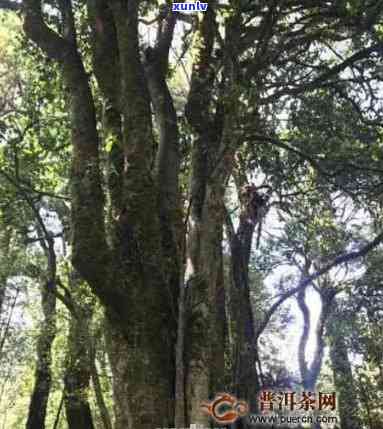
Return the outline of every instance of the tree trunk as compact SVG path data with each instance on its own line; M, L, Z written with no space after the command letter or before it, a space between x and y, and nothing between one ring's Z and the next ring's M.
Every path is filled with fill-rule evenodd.
M212 83L215 77L213 50L217 29L215 10L215 2L209 2L209 10L201 17L194 40L197 60L193 67L190 91L185 110L187 119L193 130L193 145L191 157L192 169L190 183L190 210L188 226L186 277L187 281L187 318L185 338L188 339L185 352L186 376L187 424L199 424L207 427L210 419L201 412L201 403L207 400L225 387L225 369L224 360L226 327L225 296L223 283L222 244L222 226L224 218L223 201L226 183L231 171L231 156L221 156L228 141L223 139L224 111L222 104L213 105L214 97Z
M305 301L306 292L306 288L299 291L297 297L297 301L303 317L303 328L299 344L298 355L299 366L303 389L307 392L315 392L317 382L322 366L324 350L324 329L332 310L331 305L337 291L328 284L329 280L325 279L319 290L322 304L322 309L315 331L316 345L312 362L309 365L306 361L306 353L307 345L310 329L310 311ZM303 277L309 276L309 270L311 263L306 262L306 265L303 270ZM313 429L317 429L322 426L318 423L314 423L312 426Z
M322 365L324 350L324 329L332 311L332 303L336 293L336 289L329 284L329 279L325 278L321 283L318 292L320 296L322 307L321 313L315 331L316 345L312 362L309 365L306 361L306 353L307 345L310 329L310 311L305 301L306 292L306 288L301 289L298 293L297 298L297 302L303 317L303 328L299 344L298 353L298 359L301 378L302 382L302 386L304 390L314 392ZM307 278L309 275L310 262L306 262L303 272L303 278Z
M221 187L213 189L209 186L206 191L206 196L201 218L196 221L190 232L189 264L188 297L188 312L186 332L187 343L186 350L187 371L186 380L187 406L188 424L208 424L208 417L201 412L201 402L207 399L223 385L223 376L224 370L222 359L224 352L224 346L225 320L222 316L223 293L222 258L221 250L223 213L222 208L222 200L223 196ZM192 214L191 223L195 220ZM220 356L217 361L213 358Z
M67 90L71 117L73 151L72 174L72 216L73 264L102 302L111 326L111 359L114 379L114 390L116 406L116 428L146 429L158 426L171 427L174 417L174 354L176 333L178 284L169 283L172 274L166 272L171 264L163 247L164 237L161 233L162 220L159 210L158 186L153 177L152 167L154 142L152 132L150 101L140 57L138 37L138 1L101 1L90 2L100 14L95 19L98 39L108 43L113 39L113 43L103 52L108 61L117 61L113 70L120 70L112 87L117 88L118 100L108 85L108 98L121 115L123 124L120 143L124 166L119 211L113 221L114 236L112 249L106 240L104 212L105 202L101 183L98 136L94 102L82 60L77 48L74 22L69 3L65 3L65 37L60 37L47 27L42 17L40 2L26 0L25 6L26 16L24 28L29 36L52 58L60 61Z
M72 307L68 338L67 353L65 364L64 381L64 403L66 412L66 416L69 429L94 429L89 400L90 380L92 371L93 355L91 346L90 329L92 318L93 307L89 300L89 294L79 277L75 272L71 272L69 279L69 290Z
M89 349L89 330L88 325L90 322L90 317L83 312L78 318L72 316L70 324L70 330L68 340L68 352L66 360L66 366L64 378L65 392L64 401L68 425L69 429L93 429L94 427L88 398L91 373L91 363Z
M158 351L162 361L163 372L159 374L160 368L152 368L151 364L155 359L148 359L145 352L146 346L139 343L145 340L141 332L132 333L132 344L128 343L118 330L110 325L108 335L108 352L113 374L113 389L116 421L115 429L165 427L171 426L173 417L174 397L168 393L174 391L174 373L166 369L173 358L173 354ZM161 331L159 324L152 332L153 337L146 340L150 341L154 336L160 336L163 341L166 333ZM133 350L138 354L136 359L132 358ZM143 361L140 365L135 361L140 357Z
M56 333L56 296L54 290L56 286L53 281L48 281L43 286L41 292L41 299L44 317L37 344L37 358L35 374L35 382L30 403L28 417L26 425L26 429L45 429L45 420L49 395L51 386L51 364L52 362L51 349Z
M0 240L0 264L1 268L0 277L0 321L1 317L6 290L6 286L8 277L8 272L10 269L12 261L10 259L9 254L11 237L12 233L10 228L8 228L4 225L1 225Z
M339 413L341 422L341 429L359 429L363 426L358 414L359 407L353 377L351 366L348 355L347 345L344 339L344 334L342 328L342 315L335 306L333 315L328 326L327 333L330 345L330 355L331 363L334 375L334 380L338 398Z
M110 415L110 414L105 402L102 387L100 380L96 363L96 352L93 339L89 337L89 341L90 359L92 383L94 390L97 404L103 425L103 429L113 429L112 421Z
M239 225L236 231L228 214L226 222L231 254L231 270L232 284L230 290L230 310L234 340L234 351L233 380L234 392L237 397L247 401L253 414L257 411L257 397L260 387L259 379L256 367L257 357L257 345L254 322L254 317L250 297L249 274L249 267L252 244L255 228L265 214L264 201L259 199L255 188L247 195L241 195L245 186L245 177L237 185L241 201L241 211L239 219ZM245 422L241 422L238 427L246 427Z

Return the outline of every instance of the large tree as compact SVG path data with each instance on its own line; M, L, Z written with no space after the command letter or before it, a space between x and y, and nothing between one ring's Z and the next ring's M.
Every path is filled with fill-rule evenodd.
M209 1L207 12L192 16L171 12L170 2L159 7L155 1L105 0L43 2L39 0L0 1L0 7L22 11L26 35L47 57L59 64L71 123L72 162L71 175L72 263L103 304L109 323L109 353L113 371L116 429L171 427L176 416L178 424L207 423L207 417L200 413L200 403L223 386L222 361L216 358L224 353L225 330L222 249L223 225L228 216L223 201L240 150L246 150L246 167L266 177L276 205L287 189L301 191L300 175L316 170L320 178L313 186L346 192L363 202L356 194L362 189L373 200L375 183L380 183L381 159L376 157L379 110L374 103L364 102L378 98L378 60L383 48L382 35L376 24L382 16L383 2L267 1ZM258 218L244 202L241 224L231 235L233 278L240 300L246 308L245 316L237 318L236 332L245 366L253 365L257 338L274 311L266 313L265 322L254 331L249 300L247 269L251 240ZM177 106L169 84L174 67L189 47L191 73L184 113ZM158 34L150 47L140 39L139 25L154 25ZM181 158L181 136L185 131L192 139L191 153ZM322 274L346 259L338 258L321 266L316 275ZM185 163L190 176L187 193L180 179ZM342 125L352 120L356 125L349 130ZM247 376L243 366L239 368L240 380ZM171 47L180 53L180 58L171 57ZM186 27L182 44L180 22ZM310 283L310 279L303 279L300 288ZM364 250L378 244L380 237ZM355 251L352 258L363 255ZM186 329L176 330L180 323Z

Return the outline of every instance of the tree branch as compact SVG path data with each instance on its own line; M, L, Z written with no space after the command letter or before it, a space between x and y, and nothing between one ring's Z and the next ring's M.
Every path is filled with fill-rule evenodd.
M93 67L98 83L105 98L112 103L114 109L120 111L121 82L119 56L116 29L111 9L106 0L88 0L87 5L90 27L91 25L91 35Z
M62 0L62 6L65 7L68 40L61 37L47 26L43 18L41 0L24 0L25 14L24 28L27 36L35 42L49 57L58 61L62 67L64 81L69 94L68 101L71 114L71 137L73 148L71 183L72 187L72 215L73 247L72 260L74 265L99 297L105 302L110 303L110 290L107 290L106 280L109 257L109 249L106 242L104 218L104 197L101 181L99 161L99 140L94 102L89 83L89 78L87 74L73 34L74 30L69 0Z
M156 44L154 48L148 48L145 53L145 68L150 96L156 120L159 130L159 142L155 162L155 177L160 195L161 215L163 219L171 220L171 213L176 213L178 204L179 194L178 178L180 165L179 144L179 136L176 111L174 105L173 99L166 80L166 76L168 69L169 50L173 39L176 18L174 14L166 8L165 11L166 15L159 18L159 26Z
M367 48L360 50L339 64L329 69L309 82L290 88L286 88L276 92L262 100L262 103L270 102L284 95L297 95L303 92L312 90L320 87L328 83L329 80L348 68L354 66L359 61L368 58L371 54L378 53L382 54L383 50L383 43L378 43Z
M364 256L369 252L383 242L383 232L381 232L374 239L359 250L343 254L334 259L334 260L312 274L304 278L299 282L298 286L286 292L274 303L266 313L263 320L256 331L256 340L260 337L275 312L279 307L282 304L289 298L301 290L306 288L312 281L327 273L333 268L337 266L351 261Z
M25 13L24 30L29 38L35 42L50 58L63 62L68 55L73 50L73 46L46 25L43 18L42 12L41 1L39 0L24 0L24 9Z

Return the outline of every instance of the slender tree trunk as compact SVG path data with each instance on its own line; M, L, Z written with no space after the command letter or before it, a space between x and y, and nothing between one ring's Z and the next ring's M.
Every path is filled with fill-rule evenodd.
M319 291L321 297L322 307L321 313L315 331L316 345L313 358L311 364L306 362L306 355L307 345L310 329L310 311L305 301L306 289L302 289L297 296L297 301L303 317L303 328L299 344L298 355L299 366L303 389L308 392L315 392L317 382L322 366L325 343L324 342L324 329L332 310L331 305L337 291L328 284L329 280L325 279ZM306 263L302 275L306 278L309 274L310 263ZM316 429L322 426L318 423L314 423L311 428Z
M383 390L383 324L380 322L378 310L377 312L375 308L369 308L367 311L369 322L369 327L371 334L371 338L368 343L368 347L367 351L370 358L373 364L378 368L379 374L378 378L377 383L378 388Z
M55 285L53 281L48 281L43 286L41 292L41 298L44 317L37 344L37 358L35 374L35 381L31 399L27 421L26 425L26 429L45 429L45 420L49 395L51 386L51 365L52 361L51 350L56 333L56 296L54 292Z
M178 301L174 307L174 315L177 319L177 341L175 347L175 400L174 421L176 427L184 427L186 423L184 386L185 382L184 353L185 313L185 291L184 276L185 254L185 227L182 221L178 174L180 165L179 142L179 136L177 116L172 97L166 79L168 67L169 52L173 37L177 16L168 10L167 15L159 20L157 38L154 48L148 48L145 52L145 60L144 64L151 101L159 134L158 148L154 164L154 173L155 179L158 184L158 202L162 247L164 251L164 260L167 264L165 271L167 277L166 282L170 286L170 290L179 292Z
M341 422L341 429L359 429L363 426L358 414L359 406L350 362L349 360L347 346L344 338L344 334L342 328L342 316L335 305L334 312L327 329L327 335L329 339L330 347L330 355L331 363L334 375L334 380L338 398L339 413Z
M92 381L93 386L95 394L97 404L103 425L103 429L113 429L112 422L109 412L104 399L103 390L101 385L99 376L96 364L96 351L94 346L94 342L90 336L88 341L90 353L90 365Z
M236 231L228 214L226 222L231 254L231 270L232 284L230 290L230 309L234 339L234 354L233 381L234 391L237 397L248 401L252 413L257 411L257 397L260 387L259 379L256 366L257 362L257 349L253 311L250 298L249 273L249 267L252 244L255 228L265 214L265 201L260 199L254 187L251 192L241 196L241 209L239 225ZM242 177L241 184L237 183L240 196L246 181ZM245 422L239 422L237 427L245 427Z
M321 299L322 307L321 313L315 331L316 346L311 364L307 364L306 357L307 345L310 329L310 311L305 301L306 293L306 288L300 290L297 296L297 301L303 317L303 328L299 344L298 355L299 366L303 389L307 391L315 391L316 384L321 370L325 345L324 340L324 329L332 311L332 306L333 300L336 294L336 289L331 287L327 278L321 284L319 291ZM303 277L309 276L309 268L311 264L307 263L303 271Z
M187 419L186 412L185 376L185 333L186 303L186 293L184 279L184 271L183 269L180 278L180 288L178 308L178 315L177 338L175 354L175 363L176 367L175 382L175 427L185 427Z
M65 393L64 390L62 396L60 400L59 407L58 407L55 419L52 429L57 429L59 426L61 415L64 403L64 397Z
M297 296L297 302L303 318L303 327L298 349L298 357L299 367L302 383L303 390L307 392L315 392L315 388L321 367L323 352L323 339L317 336L323 334L317 327L316 331L317 337L317 346L314 353L314 358L311 366L306 360L307 345L310 331L310 310L305 301L306 293L306 289L302 289ZM318 429L321 427L319 423L315 423L310 426L314 429ZM306 266L304 270L304 276L308 276L308 266ZM323 311L324 302L322 299L322 315Z
M2 267L0 273L0 321L2 312L4 300L6 292L6 287L8 276L12 263L10 256L10 244L12 233L11 229L6 227L5 225L1 224L0 239L0 266Z
M310 314L309 309L305 302L306 288L298 292L297 299L298 305L302 315L303 319L303 327L298 349L298 357L299 367L302 383L303 389L308 391L313 388L313 380L310 379L309 369L308 364L306 360L306 354L307 342L309 337L310 327Z

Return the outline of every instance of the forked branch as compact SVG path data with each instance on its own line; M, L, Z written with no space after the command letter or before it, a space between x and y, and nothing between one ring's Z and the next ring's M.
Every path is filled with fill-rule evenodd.
M383 242L383 232L382 232L376 236L375 239L368 243L359 250L343 254L334 259L334 260L318 270L314 273L301 279L298 286L288 291L281 296L279 298L270 308L266 313L262 322L259 326L256 332L256 340L260 337L276 310L289 298L305 288L314 280L325 274L335 267L364 256Z

